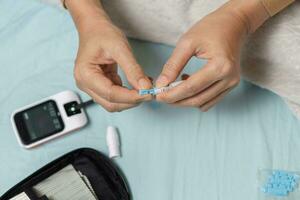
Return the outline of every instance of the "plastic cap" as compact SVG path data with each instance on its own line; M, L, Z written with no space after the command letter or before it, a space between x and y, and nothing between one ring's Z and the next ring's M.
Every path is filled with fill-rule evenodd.
M107 127L107 134L106 136L108 149L109 151L109 157L112 158L120 157L120 144L119 135L116 127L112 126L108 126L110 127Z

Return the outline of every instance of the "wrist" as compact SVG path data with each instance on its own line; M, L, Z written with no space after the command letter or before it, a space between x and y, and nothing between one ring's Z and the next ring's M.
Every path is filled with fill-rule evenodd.
M261 0L253 0L249 1L243 0L231 0L225 5L225 9L227 9L233 14L240 18L244 23L247 28L247 33L250 34L256 31L264 22L268 20L270 16L268 13Z
M109 22L110 24L110 20L108 16L105 12L99 0L65 0L65 5L68 9L70 13L79 32L84 32L91 28L96 24L94 23L105 23Z

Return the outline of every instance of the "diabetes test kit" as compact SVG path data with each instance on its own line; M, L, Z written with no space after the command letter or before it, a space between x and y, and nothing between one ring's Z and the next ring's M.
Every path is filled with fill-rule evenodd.
M77 200L130 200L129 190L125 181L118 169L111 160L96 150L87 148L82 148L71 152L53 161L40 169L16 185L0 197L0 200L70 200L68 199Z
M130 194L128 188L124 179L119 171L109 158L97 151L89 148L83 148L71 152L53 161L25 179L1 196L0 200L65 200L69 199L76 200L130 200ZM84 127L88 122L84 107L94 102L92 100L82 103L78 95L72 91L64 91L21 108L14 111L11 117L11 121L16 135L20 145L26 148L32 148L70 132ZM109 125L106 137L110 158L116 158L121 156L119 136L117 128ZM167 91L181 83L177 82L165 87L139 91L140 95L150 94L155 95Z
M88 104L95 103L91 100L83 103L81 103L79 96L75 92L67 90L51 96L16 110L11 116L11 120L14 131L20 145L27 149L35 147L70 132L74 131L83 127L87 124L88 120L84 109ZM159 88L155 88L144 90L139 90L139 95L148 95L146 94L156 95L170 90L183 82L182 80L171 84L165 87ZM111 139L115 139L117 137L110 137Z
M81 128L85 126L88 122L86 114L83 108L79 107L81 102L79 96L75 92L71 91L64 91L24 107L17 110L12 114L11 119L14 131L21 146L26 148L30 148L34 147L58 137L70 132Z

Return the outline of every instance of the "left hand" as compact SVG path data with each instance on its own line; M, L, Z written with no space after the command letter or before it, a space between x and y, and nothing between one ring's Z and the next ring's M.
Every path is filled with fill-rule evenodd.
M177 44L173 53L165 65L161 74L156 83L157 87L165 86L176 80L176 79L191 57L194 56L207 60L206 65L197 72L186 79L183 83L169 91L158 95L156 100L180 106L199 107L202 111L206 111L219 101L233 88L240 82L240 51L243 43L248 33L251 32L250 24L245 16L235 10L231 10L230 4L224 6L205 17L197 23L187 32L183 35Z

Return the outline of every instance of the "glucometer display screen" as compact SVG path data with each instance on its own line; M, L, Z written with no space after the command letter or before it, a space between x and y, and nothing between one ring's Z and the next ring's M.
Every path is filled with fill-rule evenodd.
M16 114L14 118L19 133L23 143L25 144L29 144L62 131L64 128L64 124L57 106L55 101L50 100L43 103L23 111Z

